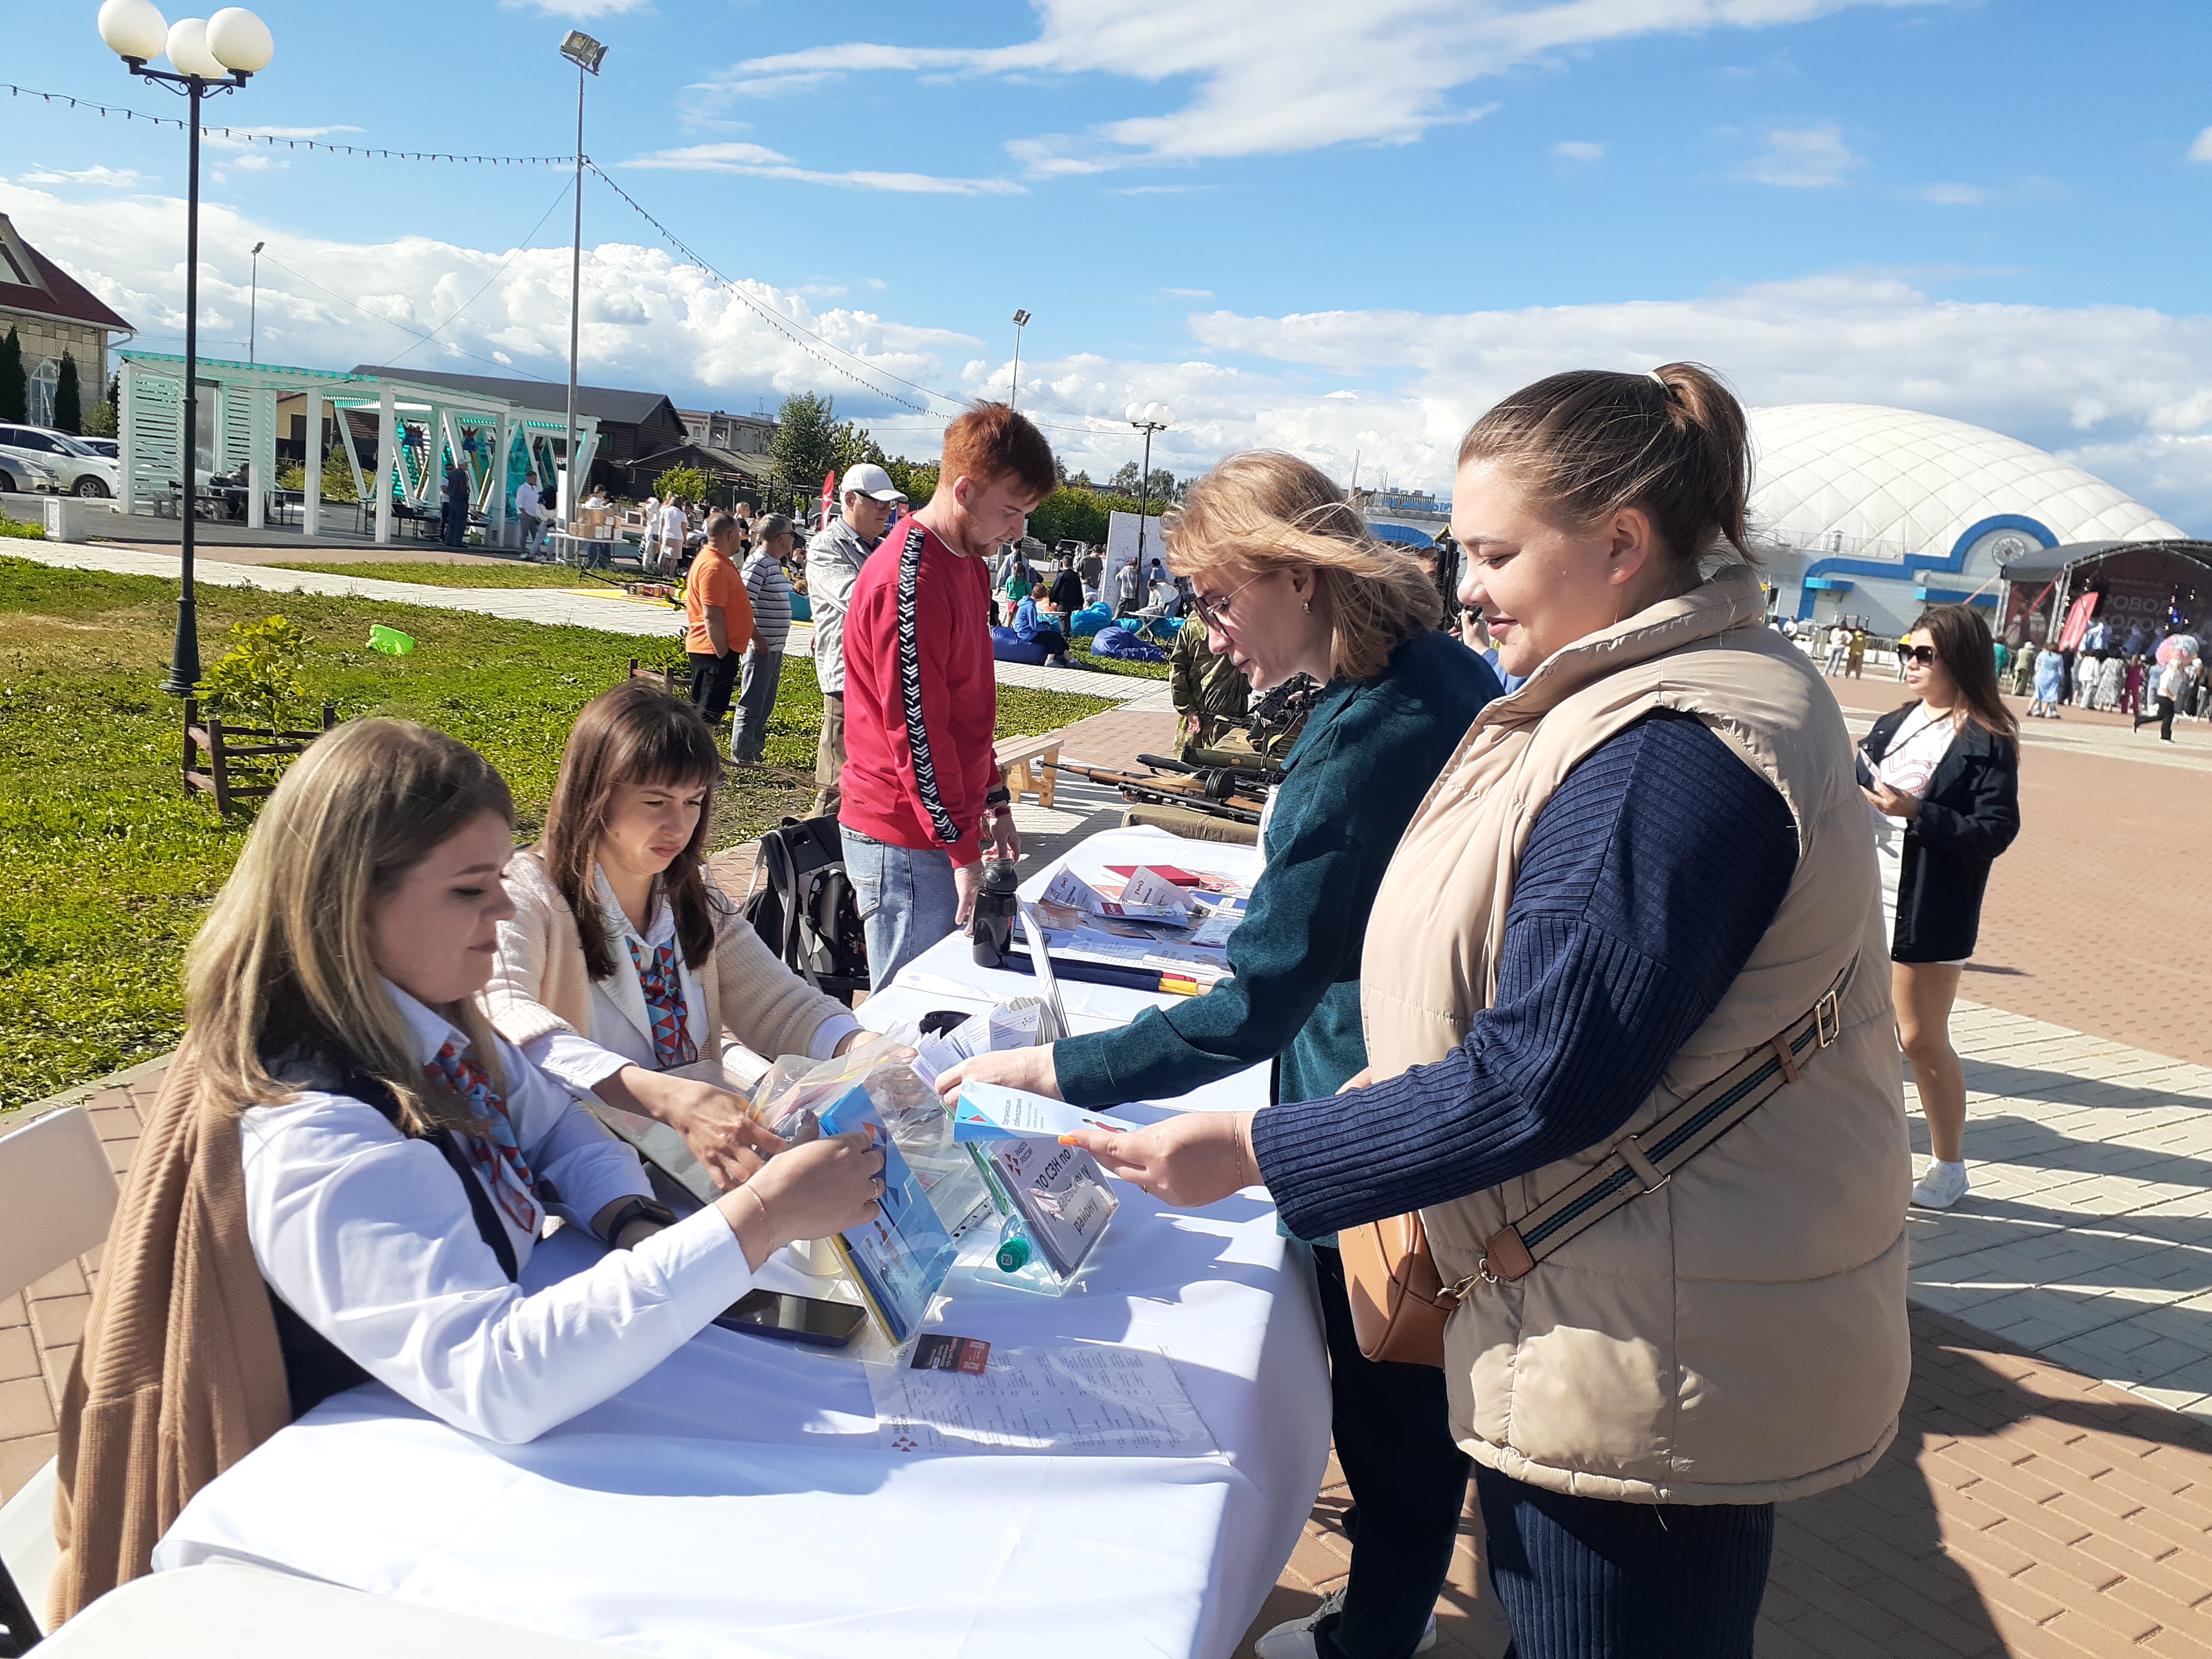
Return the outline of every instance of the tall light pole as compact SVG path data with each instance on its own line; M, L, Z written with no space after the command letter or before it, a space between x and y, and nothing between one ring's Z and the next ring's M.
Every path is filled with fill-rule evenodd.
M258 339L258 259L266 245L264 241L256 243L251 251L252 258L252 273L250 306L249 363L257 362L256 349Z
M608 48L584 33L571 30L562 43L561 53L578 67L578 118L574 162L571 329L564 459L568 495L564 501L556 488L556 502L565 526L572 514L579 483L574 476L578 442L577 398L580 302L581 191L584 161L585 74L597 76Z
M1149 498L1149 453L1152 434L1172 423L1172 410L1155 402L1140 405L1132 401L1124 412L1128 423L1144 432L1144 459L1140 474L1139 523L1137 556L1139 582L1144 579L1144 553Z
M1018 377L1022 331L1030 319L1030 313L1024 309L1018 309L1014 313L1012 319L1016 329L1016 335L1009 402L1010 410L1016 406L1018 387Z
M201 678L194 586L197 507L197 311L201 106L204 96L239 89L273 58L273 41L267 26L249 9L225 7L208 19L184 19L171 27L150 0L105 0L98 16L98 28L104 43L122 59L131 74L171 88L189 99L186 298L182 445L184 469L179 614L169 674L161 689L175 696L191 696ZM166 52L174 72L153 70L148 64Z

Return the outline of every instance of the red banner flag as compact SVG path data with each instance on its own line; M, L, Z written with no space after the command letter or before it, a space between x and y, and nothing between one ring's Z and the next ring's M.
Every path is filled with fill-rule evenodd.
M834 470L825 474L821 496L820 527L826 527L831 516L834 499L834 483L836 474Z
M2071 605L2058 642L2058 648L2064 650L2078 649L2098 606L2101 594L2089 591L2077 597Z

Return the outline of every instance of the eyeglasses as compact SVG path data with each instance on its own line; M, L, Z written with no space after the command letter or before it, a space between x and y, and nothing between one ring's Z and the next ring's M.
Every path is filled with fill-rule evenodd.
M1192 599L1193 609L1208 626L1225 631L1233 623L1231 608L1237 598L1261 578L1255 574L1228 595L1217 599L1194 593Z
M1935 647L1929 646L1908 646L1901 647L1901 654L1904 659L1922 666L1932 665L1937 659L1938 653Z

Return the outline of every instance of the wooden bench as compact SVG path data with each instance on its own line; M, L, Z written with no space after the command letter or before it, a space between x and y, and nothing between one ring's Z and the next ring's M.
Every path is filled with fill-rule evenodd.
M995 744L994 757L1010 792L1017 803L1024 793L1035 793L1039 806L1052 806L1058 773L1039 763L1059 761L1062 744L1057 732L1036 737L1009 738Z
M672 696L689 696L690 669L684 670L684 688L679 692L677 680L678 671L672 668L659 669L641 665L638 659L629 659L629 669L624 679L643 678L658 682Z
M238 800L269 796L276 786L283 762L302 754L312 741L332 729L336 723L333 705L322 705L320 730L298 731L228 725L215 716L201 720L198 700L187 697L183 705L184 733L180 774L184 787L212 794L220 812L228 815ZM242 775L235 769L240 761L247 763Z

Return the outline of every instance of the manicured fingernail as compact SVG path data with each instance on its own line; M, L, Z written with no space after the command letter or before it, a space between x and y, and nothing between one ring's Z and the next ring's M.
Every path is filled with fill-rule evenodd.
M1079 1144L1077 1138L1073 1133L1066 1133L1058 1137L1058 1144L1064 1146L1075 1146Z

